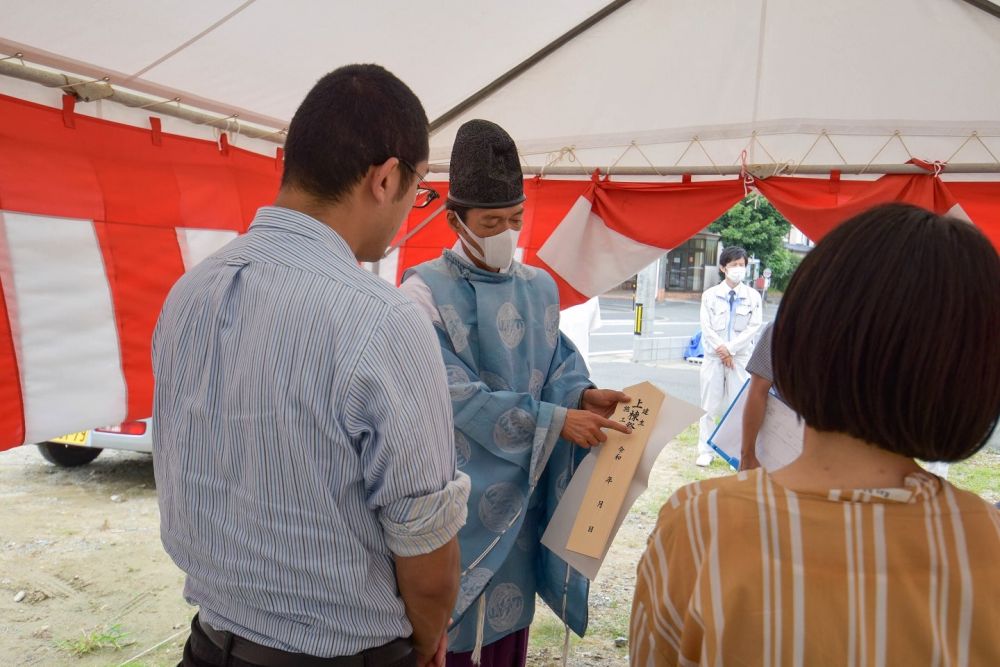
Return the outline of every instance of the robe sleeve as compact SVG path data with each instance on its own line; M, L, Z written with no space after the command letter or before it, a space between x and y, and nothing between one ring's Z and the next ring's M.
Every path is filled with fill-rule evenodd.
M569 409L578 409L581 402L582 394L585 390L596 386L590 381L589 372L584 359L570 339L564 334L560 332L556 349L541 396L542 400L557 404Z
M477 372L463 361L455 352L448 336L441 328L436 327L446 369L453 410L455 428L468 438L497 456L521 466L528 474L531 487L536 484L559 437L566 418L567 410L563 405L544 400L535 400L530 393L491 389L479 376Z

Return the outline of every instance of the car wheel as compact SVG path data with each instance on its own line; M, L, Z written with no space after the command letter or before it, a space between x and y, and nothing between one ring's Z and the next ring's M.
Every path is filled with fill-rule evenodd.
M42 456L49 462L61 467L75 467L85 465L91 462L102 452L102 448L83 447L50 442L44 442L37 445Z

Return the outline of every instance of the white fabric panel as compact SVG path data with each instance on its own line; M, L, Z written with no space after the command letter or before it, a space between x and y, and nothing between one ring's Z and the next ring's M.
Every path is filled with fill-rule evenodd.
M992 85L1000 68L1000 21L960 0L852 0L846 3L793 0L686 2L679 0L637 0L441 130L432 140L432 158L446 160L455 131L463 121L476 117L490 118L508 129L519 145L532 164L548 162L561 147L575 147L578 162L561 161L561 166L611 165L634 139L655 164L737 164L741 149L748 148L751 162L799 162L825 128L834 138L848 162L868 163L897 129L914 156L946 161L974 129L994 151L1000 144L1000 86ZM807 158L811 164L839 163L841 158L822 140ZM911 156L895 140L879 157L878 162L904 162ZM978 145L970 145L955 160L992 161ZM646 166L646 158L634 150L625 155L619 166ZM689 142L697 135L712 159ZM755 129L767 151L750 140ZM756 88L760 47L760 88Z
M27 3L9 0L2 3L0 30L0 38L33 46L78 61L103 65L110 70L130 75L149 65L199 33L242 4L245 0L214 0L208 3L197 0L172 0L166 3L147 0L90 0L86 2L67 2L63 0L33 0Z
M974 224L972 220L964 210L960 204L957 203L949 209L946 213L946 215Z
M1000 20L962 0L846 0L834 4L820 0L634 0L438 131L432 139L432 159L447 161L455 131L464 120L479 116L499 122L512 134L529 164L544 165L563 147L574 147L578 160L558 163L581 168L613 164L634 139L654 164L735 165L745 147L751 162L800 162L820 132L827 129L848 163L868 163L897 129L905 136L906 148L892 141L877 162L904 162L911 154L929 160L947 160L974 129L995 155L1000 153ZM211 3L111 0L83 3L42 0L3 7L0 44L24 44L30 60L83 64L80 74L96 77L111 73L113 83L162 92L225 114L239 111L241 120L267 119L284 126L306 92L323 73L349 62L379 62L413 87L432 119L603 6L606 0L486 3L440 0L419 6L399 0L369 3L257 0L228 21L134 80L128 76L162 58L244 3L238 0ZM821 140L808 155L810 164L839 163L838 152ZM978 141L969 143L953 161L992 162ZM78 104L79 112L120 116L110 105ZM622 158L619 166L646 166L646 157L634 149ZM164 130L194 135L210 131L192 124L188 133L166 118ZM247 148L273 154L266 144L249 142ZM689 143L697 135L708 154ZM147 124L140 111L135 125ZM755 130L763 147L751 140Z
M578 139L593 135L751 121L755 62L748 54L756 53L760 0L718 0L709 2L636 0L556 52L535 67L443 129L433 140L433 146L450 145L461 122L478 117L493 119L507 129L523 149L536 139L564 138L551 142L555 147L575 145Z
M397 285L397 279L399 256L399 250L393 250L389 255L381 259L378 263L378 275L393 285Z
M768 0L763 75L758 119L803 117L856 119L862 122L881 119L967 121L996 120L1000 117L1000 86L996 85L1000 64L1000 21L960 0L841 0L834 3L810 2L805 12L801 0Z
M602 326L599 301L599 297L594 297L585 302L561 311L559 328L575 345L589 365L590 332Z
M178 48L244 3L234 0L210 4L211 12L189 0L160 4L151 0L110 0L67 7L55 0L20 5L16 16L2 11L0 43L33 55L35 62L96 78L109 74L113 82L162 98L182 97L186 102L224 114L236 112L244 119L278 127L287 125L301 99L318 78L340 65L359 62L378 62L397 74L415 90L433 119L601 8L607 0L551 0L545 3L511 0L503 4L442 0L418 8L401 0L373 3L335 3L307 0L291 4L273 0L259 0L137 78L132 75ZM441 42L443 52L475 56L436 58L427 48L435 40Z
M607 227L602 219L593 212L590 201L581 196L539 250L538 257L547 264L575 289L588 297L593 297L604 293L635 274L639 270L665 254L666 249L637 242Z
M176 232L183 263L185 270L189 270L203 260L211 255L238 236L237 232L230 230L219 230L188 228L177 228Z
M15 332L26 425L25 442L29 443L106 424L120 423L126 414L126 387L121 366L117 328L101 250L91 221L4 212L2 242L6 243L12 275L16 317Z

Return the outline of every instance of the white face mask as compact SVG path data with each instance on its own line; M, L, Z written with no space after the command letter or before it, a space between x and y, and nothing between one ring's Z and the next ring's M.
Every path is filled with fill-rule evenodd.
M470 228L466 225L456 212L455 216L468 238L477 243L483 250L482 254L469 244L465 244L466 249L477 259L489 267L504 271L508 269L512 263L520 232L508 228L503 232L493 236L481 237L473 233Z
M726 275L729 280L734 283L738 283L743 281L746 275L746 267L740 266L735 267L731 267L726 270Z

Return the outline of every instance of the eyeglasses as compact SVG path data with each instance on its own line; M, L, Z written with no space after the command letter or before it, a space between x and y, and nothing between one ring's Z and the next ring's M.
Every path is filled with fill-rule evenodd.
M421 209L429 206L432 202L440 197L439 193L430 187L423 181L424 177L420 175L414 166L402 158L398 158L399 162L408 168L417 177L418 181L416 195L413 208Z

